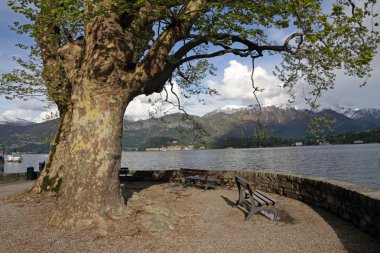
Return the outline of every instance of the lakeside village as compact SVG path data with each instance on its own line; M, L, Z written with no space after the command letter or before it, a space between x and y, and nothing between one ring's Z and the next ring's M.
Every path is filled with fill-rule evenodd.
M195 150L204 150L207 148L203 146L196 147L193 145L178 145L178 141L176 140L166 146L162 145L161 147L148 147L144 149L146 150L136 149L127 149L127 151L144 151L148 152L159 151L174 151ZM322 139L317 142L316 145L332 145L326 140ZM307 144L301 141L297 141L290 146L293 146L298 147L307 145ZM363 144L365 143L361 140L356 140L351 144ZM228 147L225 149L230 149L234 147Z
M162 146L157 148L155 147L149 147L144 150L148 152L153 151L173 151L190 150L194 150L196 146L192 145L178 145L178 141L177 140L173 140L168 146ZM196 148L199 149L201 150L206 148L203 146Z
M197 149L198 150L203 150L207 148L203 146L195 148L195 146L193 145L178 145L178 141L174 141L173 140L172 145L157 147L150 147L145 149L146 152L159 151L176 151L189 150L193 150ZM297 142L296 142L291 146L302 146L305 144L301 141ZM330 145L330 143L324 140L319 142L319 145ZM363 141L356 141L352 144L363 144ZM130 149L132 150L127 150L130 151L134 151L138 149ZM227 147L227 149L233 148L231 147Z
M144 151L148 152L161 151L182 151L193 150L218 149L245 148L248 148L245 146L240 147L235 145L229 146L226 142L227 146L221 147L214 147L196 146L191 144L187 145L181 145L178 140L173 140L160 147L147 147L143 148L139 147L133 148L123 147L123 151ZM22 145L25 143L15 143L6 147L6 152L4 146L0 144L0 147L2 150L1 154L4 159L7 154L13 153L17 151L23 154L30 154L49 153L49 144L45 142L46 143L41 143L37 142L29 141L28 145ZM322 139L312 143L305 141L297 141L290 143L286 143L287 145L270 145L267 147L279 146L292 146L296 147L314 145L324 145L339 144L337 143L330 143L328 140ZM356 140L349 144L363 144L368 143L361 140ZM262 146L258 145L259 148L268 146L266 145Z

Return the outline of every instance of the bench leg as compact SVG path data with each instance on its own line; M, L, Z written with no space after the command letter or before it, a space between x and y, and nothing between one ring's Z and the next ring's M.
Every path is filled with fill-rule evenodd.
M278 211L277 210L274 206L259 206L261 207L254 206L254 204L253 203L251 209L249 213L246 217L245 220L250 220L253 215L254 214L259 212L262 211L273 213L274 217L273 218L274 221L277 220Z
M185 182L183 186L185 188L191 184L192 182L192 180L187 178L185 178Z
M205 186L205 190L204 188L205 192L209 187L210 189L210 187L215 189L216 185L214 181L206 181Z
M199 180L200 179L185 178L185 182L183 186L185 188L190 185L197 185L197 183Z
M235 204L235 206L241 205L245 199L245 193L239 190L239 197Z

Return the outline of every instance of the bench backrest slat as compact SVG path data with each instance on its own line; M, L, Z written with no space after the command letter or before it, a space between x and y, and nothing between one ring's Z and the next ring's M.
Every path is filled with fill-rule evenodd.
M253 195L253 191L248 181L238 176L235 176L236 183L238 186L240 190L240 186L241 186L248 191L249 191L249 194Z
M249 182L242 178L237 176L235 176L236 182L243 186L243 187L247 189L251 189L249 183Z

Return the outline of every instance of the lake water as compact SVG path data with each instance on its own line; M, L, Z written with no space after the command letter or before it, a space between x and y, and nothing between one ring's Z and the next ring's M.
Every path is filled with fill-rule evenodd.
M122 166L127 167L131 170L158 170L177 169L181 167L192 168L200 168L216 170L267 170L279 172L287 172L321 177L348 182L368 188L380 190L380 144L363 144L359 145L336 145L269 148L239 149L209 150L178 151L156 152L123 152L122 157ZM27 167L32 166L38 171L38 162L46 159L47 155L24 155L24 161L21 163L5 163L5 173L25 172Z

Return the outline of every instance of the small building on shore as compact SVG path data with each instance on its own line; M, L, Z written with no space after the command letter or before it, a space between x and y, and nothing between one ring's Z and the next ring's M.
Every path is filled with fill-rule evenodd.
M170 146L158 148L146 148L146 151L173 151L190 150L194 150L194 146L192 145L183 146L181 145L173 145L175 146Z

